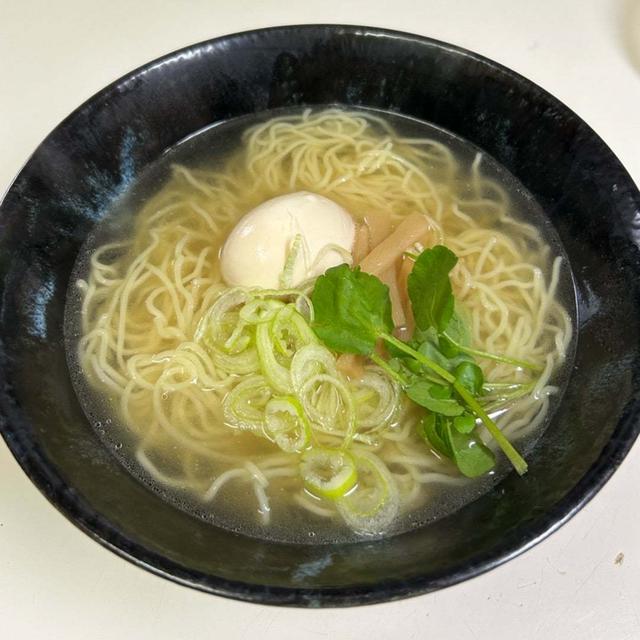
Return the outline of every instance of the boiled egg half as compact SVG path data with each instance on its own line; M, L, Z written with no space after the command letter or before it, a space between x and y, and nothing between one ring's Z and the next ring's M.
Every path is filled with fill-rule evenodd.
M264 202L243 216L232 231L223 246L220 255L222 275L227 285L273 289L289 286L293 287L308 279L319 276L329 268L345 262L351 262L351 254L355 233L355 225L351 216L345 209L326 197L305 191L301 191L276 197Z

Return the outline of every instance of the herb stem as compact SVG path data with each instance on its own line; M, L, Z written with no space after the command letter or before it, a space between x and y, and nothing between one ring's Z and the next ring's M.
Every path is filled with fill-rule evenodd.
M505 436L502 433L499 428L473 396L469 392L469 391L456 380L452 383L456 391L475 415L481 419L484 425L510 461L519 475L523 475L527 472L528 466L526 462Z
M511 383L485 383L483 386L483 390L488 393L499 390L513 390L520 389L531 386L531 383L521 383L513 382Z
M409 382L406 377L401 374L400 372L396 371L380 356L376 352L372 352L369 357L372 361L384 370L385 370L387 374L398 382L401 386L405 387L409 385Z
M498 427L477 401L461 383L451 374L439 365L419 352L413 349L401 341L390 335L383 333L380 337L393 346L413 357L422 364L428 367L446 381L451 384L470 410L483 422L489 432L515 468L520 476L527 472L527 463L509 441L502 433Z
M448 383L453 384L455 380L455 377L442 367L432 360L421 353L410 347L405 343L391 335L383 333L380 336L384 341L388 343L407 354L411 356L416 360L433 371Z
M449 341L459 350L469 355L504 363L512 365L540 373L544 368L539 365L523 360L503 356L475 349L461 344L454 340L446 332L442 335Z
M484 405L485 411L490 412L494 411L512 402L525 396L531 392L534 386L534 383L529 383L513 390L508 393L504 393L500 395L491 402Z

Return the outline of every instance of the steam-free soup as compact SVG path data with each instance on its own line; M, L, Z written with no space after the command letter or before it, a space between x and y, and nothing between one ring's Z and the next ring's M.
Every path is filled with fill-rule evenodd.
M259 114L222 123L194 135L162 156L100 222L79 257L67 306L67 335L70 363L81 402L104 441L136 476L173 503L222 527L276 540L303 542L346 541L401 532L453 511L490 488L510 468L525 474L527 454L547 423L559 395L572 344L570 273L556 236L534 200L507 171L471 145L429 124L391 114L331 107Z

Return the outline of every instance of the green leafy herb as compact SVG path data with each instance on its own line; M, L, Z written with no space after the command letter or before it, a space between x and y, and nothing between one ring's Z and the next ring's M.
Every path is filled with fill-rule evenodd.
M440 385L435 385L425 381L419 380L406 388L406 392L410 399L433 412L447 416L458 416L464 412L464 407L459 404L457 400L451 397L451 388Z
M459 470L466 476L472 478L483 475L492 469L495 465L495 457L492 451L477 437L472 434L464 434L447 424L445 432L448 439L448 443L451 449L453 458Z
M450 324L457 339L462 340L463 328L458 320L454 320L454 301L448 275L458 259L447 247L437 246L420 254L409 277L409 292L417 325L422 331L410 345L392 336L393 326L388 288L375 277L344 265L330 269L318 279L311 297L315 312L314 331L326 345L338 352L362 354L371 357L404 387L409 397L432 412L435 418L421 427L428 441L457 463L464 475L476 474L481 469L487 469L493 455L478 438L468 431L471 424L465 413L479 418L520 475L526 472L526 463L476 399L482 389L481 371L469 357L470 349L450 340L461 353L449 358L439 348L439 341ZM374 352L377 340L383 340L396 360L393 367ZM453 418L464 417L456 423Z
M460 433L466 434L471 433L474 429L476 425L476 420L474 416L469 414L466 414L455 417L453 420L453 425L456 430Z
M445 335L441 335L438 340L438 344L439 350L445 357L450 358L456 357L460 352L460 350L456 343L449 338Z
M461 354L460 347L470 346L471 342L471 337L468 323L463 319L461 310L459 306L455 304L455 309L447 326L445 334L441 334L438 338L440 351L448 358L453 358Z
M437 335L431 328L428 332L423 332L420 337L421 343L420 341L416 347L418 351L439 364L448 371L452 371L453 367L452 368L450 360L439 348Z
M472 478L481 476L491 470L495 465L495 457L492 451L484 444L480 438L472 433L475 421L472 416L462 416L451 418L429 412L418 425L418 434L439 454L452 460L463 475ZM471 424L471 431L460 431L455 424L462 422L467 426Z
M444 353L439 344L437 335L431 330L423 333L424 341L419 344L417 350L431 359L448 371L453 373L456 367L462 362L473 361L469 355L457 351L454 355L449 356Z
M476 396L481 394L484 381L484 377L482 371L478 365L470 361L463 361L457 365L454 371L454 375L457 381L470 392Z
M448 441L443 431L445 420L439 415L432 413L427 413L418 424L417 429L418 435L438 453L450 459L453 459L453 454Z
M438 245L424 251L419 255L408 278L408 291L416 324L422 330L433 327L440 332L444 331L449 323L454 311L454 299L449 278L449 273L458 260L454 253L442 245Z
M332 268L317 279L311 298L314 306L315 314L313 329L320 339L329 347L339 352L369 355L374 349L377 340L382 334L392 332L391 304L387 287L376 277L363 272L358 268L352 270L344 264Z

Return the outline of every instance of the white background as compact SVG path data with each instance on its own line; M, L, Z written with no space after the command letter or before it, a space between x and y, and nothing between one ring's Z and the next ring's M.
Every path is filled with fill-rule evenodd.
M640 449L637 445L611 481L579 515L553 536L523 556L490 573L441 592L399 602L361 608L313 611L273 608L230 601L183 588L142 571L97 545L59 515L27 480L4 445L0 443L0 638L105 639L259 638L263 640L297 638L366 639L421 638L468 640L503 639L619 640L640 638ZM301 0L205 0L199 1L105 0L0 0L0 192L6 188L37 143L66 115L96 91L133 68L171 50L218 35L263 26L316 22L366 24L410 31L464 46L505 64L546 88L577 112L603 137L640 184L640 0L364 0Z

